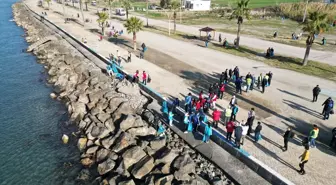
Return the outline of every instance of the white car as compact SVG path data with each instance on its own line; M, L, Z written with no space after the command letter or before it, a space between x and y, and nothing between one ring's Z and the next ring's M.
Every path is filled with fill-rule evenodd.
M118 15L122 16L126 15L126 11L122 8L117 8L116 11L116 15Z
M96 6L97 5L96 1L92 1L91 4L92 6Z

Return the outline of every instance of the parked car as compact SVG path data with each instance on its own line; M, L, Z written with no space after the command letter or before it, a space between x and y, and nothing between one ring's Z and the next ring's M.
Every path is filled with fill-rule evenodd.
M126 15L126 11L122 8L117 8L116 11L116 15L118 15L122 16Z
M96 6L97 5L96 1L92 1L91 4L92 6Z

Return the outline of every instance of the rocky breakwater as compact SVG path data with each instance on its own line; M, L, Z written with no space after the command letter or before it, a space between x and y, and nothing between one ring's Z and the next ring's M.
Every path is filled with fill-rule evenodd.
M133 84L125 80L121 81L107 76L90 61L83 57L78 51L60 38L58 40L48 42L33 50L39 62L45 66L45 70L48 75L48 83L53 84L54 90L50 97L66 103L71 123L78 125L78 131L75 136L71 136L70 140L76 139L78 147L81 152L81 162L83 168L78 175L77 179L80 183L99 184L119 184L123 185L142 184L154 185L175 184L195 184L199 185L216 184L232 184L224 175L223 172L210 163L181 140L178 136L168 129L165 137L156 136L154 115L144 108L149 99L142 94L137 84ZM52 33L30 15L28 11L20 3L13 6L15 21L26 30L27 42L35 42Z

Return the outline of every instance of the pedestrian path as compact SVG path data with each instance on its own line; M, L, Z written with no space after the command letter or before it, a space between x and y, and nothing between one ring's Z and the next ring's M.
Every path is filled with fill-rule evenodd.
M296 184L304 184L304 182L308 182L312 184L318 184L322 183L327 184L336 184L335 180L326 173L318 173L321 171L326 171L330 172L334 170L336 162L334 158L334 154L330 151L319 145L317 149L312 150L310 160L306 167L307 175L303 176L299 176L290 166L298 168L298 155L301 155L303 148L298 145L299 138L293 143L290 144L289 152L282 152L278 145L282 143L282 136L280 135L286 128L285 124L282 123L282 119L278 120L272 117L262 121L264 122L262 134L264 138L259 144L247 141L243 148L252 155L295 183ZM135 70L146 70L151 76L153 80L149 85L152 88L168 97L177 97L181 98L193 89L195 88L185 83L185 80L179 76L161 68L149 62L133 57L133 62L123 64L124 69L130 73L135 72ZM86 44L106 57L110 53L116 54L116 50L119 50L122 56L126 56L128 52L107 41L98 41L98 36L78 25L70 23L66 24L65 25L61 15L50 12L48 14L48 18L74 36L78 39L87 38L88 44ZM247 114L246 110L240 109L238 116L238 119L245 119L246 121ZM30 7L38 12L42 12L33 1L28 1L31 6ZM217 105L224 107L229 103L225 100L220 100ZM94 23L91 25L86 25L86 29L90 26L94 27ZM198 93L196 89L194 94ZM223 126L219 127L224 130Z

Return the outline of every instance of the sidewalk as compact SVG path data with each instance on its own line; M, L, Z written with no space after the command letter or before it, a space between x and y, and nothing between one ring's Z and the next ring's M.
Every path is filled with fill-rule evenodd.
M271 126L264 125L262 133L264 138L259 144L255 144L249 141L243 146L249 153L292 181L297 184L304 184L304 182L308 182L311 184L336 184L335 179L327 175L329 173L319 173L321 172L330 171L330 172L334 170L336 162L333 156L334 154L322 146L318 146L318 150L314 149L311 152L311 158L307 166L307 175L303 176L299 176L295 171L288 168L288 164L297 167L298 161L297 157L303 152L303 147L291 144L288 152L284 153L273 143L282 143L282 139L279 133L286 128L285 124L272 117L271 117L264 121ZM133 57L133 62L124 64L124 69L131 73L137 70L146 70L151 76L153 81L149 86L159 92L164 93L168 96L181 97L191 91L198 92L197 88L186 84L184 79L161 68L149 62ZM60 15L48 11L48 18L79 39L86 37L88 41L88 45L93 49L107 57L110 52L116 54L117 48L121 53L121 55L126 56L127 52L111 43L106 41L98 41L98 37L77 24L69 23L64 25L64 21ZM246 119L247 115L247 111L240 109L238 117L240 119ZM28 3L32 9L41 12L41 9L37 7L34 1L28 1ZM227 101L223 100L217 103L224 108L228 103ZM90 27L97 27L97 23L93 22L92 24L86 25L86 28ZM273 86L277 86L282 83L275 81ZM218 69L218 65L214 65L212 69ZM53 6L50 8L55 9L62 7ZM203 61L199 61L198 66L203 64ZM279 91L270 89L269 91ZM156 37L151 38L155 41ZM71 11L68 7L67 10ZM94 16L91 17L94 20ZM190 51L193 52L192 48ZM285 83L289 82L281 82Z

